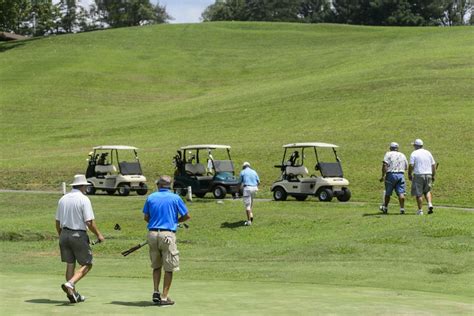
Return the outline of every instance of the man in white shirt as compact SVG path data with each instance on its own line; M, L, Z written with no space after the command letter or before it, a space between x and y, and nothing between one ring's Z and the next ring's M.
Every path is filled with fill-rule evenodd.
M60 286L66 294L71 303L83 302L86 299L76 291L75 286L92 268L92 252L89 243L89 238L87 234L87 229L91 230L97 237L99 242L104 241L104 237L97 228L91 203L89 199L85 194L88 183L84 175L76 175L72 184L72 191L66 194L59 200L56 215L56 229L59 236L59 242L62 262L67 262L65 277L67 282ZM76 261L82 266L75 272Z
M379 182L385 181L385 193L384 202L380 209L384 214L388 213L388 206L392 192L394 189L399 199L400 209L400 215L405 213L404 207L405 193L405 181L404 174L408 166L408 162L405 155L399 151L399 144L393 141L390 145L390 150L385 154L382 165L382 175Z
M420 139L416 139L412 144L415 148L410 157L408 174L409 178L412 183L411 194L416 197L417 204L418 208L417 215L423 215L422 205L423 203L423 196L425 196L428 206L428 214L433 214L433 208L431 191L432 185L435 179L436 168L435 161L431 153L427 150L423 149L423 141Z

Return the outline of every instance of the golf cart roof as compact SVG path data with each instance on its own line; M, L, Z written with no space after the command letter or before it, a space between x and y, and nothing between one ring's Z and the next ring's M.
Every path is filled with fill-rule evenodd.
M138 148L132 146L120 145L105 145L101 146L93 147L94 150L137 150Z
M338 146L333 144L328 143L316 142L309 142L305 143L296 143L288 144L281 146L284 148L293 148L312 147L317 147L334 148L338 148Z
M232 147L227 145L208 144L204 144L202 145L190 145L179 148L182 150L199 149L229 149Z

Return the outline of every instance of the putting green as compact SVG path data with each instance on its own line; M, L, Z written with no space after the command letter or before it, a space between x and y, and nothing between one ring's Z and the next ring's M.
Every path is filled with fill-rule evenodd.
M0 282L2 286L0 290L0 309L3 315L33 314L40 315L65 314L69 315L102 314L145 315L149 314L214 315L286 315L290 313L303 315L328 314L348 315L359 314L395 315L420 314L436 315L459 314L473 315L474 307L472 298L447 295L435 293L411 291L392 291L383 289L330 286L301 283L294 283L215 281L188 281L184 279L176 278L173 284L171 297L177 302L175 306L163 308L151 305L151 279L135 278L106 278L89 276L78 285L80 292L87 297L87 302L78 304L69 304L60 287L62 276L0 274Z

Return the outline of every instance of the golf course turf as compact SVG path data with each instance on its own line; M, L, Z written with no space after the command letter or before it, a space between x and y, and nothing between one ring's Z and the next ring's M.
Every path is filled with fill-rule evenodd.
M368 27L316 24L218 22L214 23L145 26L40 38L18 42L0 43L0 128L1 162L0 189L29 190L33 192L0 191L0 310L2 315L103 314L245 315L472 315L474 311L474 226L472 184L474 176L472 124L474 115L474 31L473 27L425 28ZM202 143L230 144L237 172L243 161L249 161L259 174L262 182L255 207L255 223L250 227L243 226L245 215L241 199L227 199L218 204L210 195L187 203L192 217L188 229L180 229L177 234L182 270L175 274L170 294L176 305L164 308L151 305L152 281L147 246L124 258L119 253L143 241L147 233L141 210L146 196L90 196L98 224L107 241L93 246L95 265L77 287L87 302L71 305L60 288L66 267L60 262L54 218L62 182L70 183L75 174L86 172L88 152L97 145L129 145L138 147L140 160L151 190L158 175L173 174L172 158L180 146ZM350 181L351 201L323 203L312 197L305 201L274 202L269 188L279 174L283 143L318 141L337 144L345 176ZM391 141L399 142L401 151L409 156L414 138L421 138L440 164L433 192L436 212L431 216L415 216L416 202L407 194L406 215L398 215L397 201L393 196L387 216L378 211L383 188L379 180L381 161Z

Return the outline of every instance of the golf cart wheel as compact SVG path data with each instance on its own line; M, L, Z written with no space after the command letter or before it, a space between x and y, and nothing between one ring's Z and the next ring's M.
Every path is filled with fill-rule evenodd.
M201 198L203 198L206 194L206 192L202 193L194 193L196 197Z
M346 202L350 200L351 196L351 191L347 188L343 188L343 194L338 195L337 198L340 202Z
M94 195L96 193L96 189L93 185L89 185L87 186L86 187L86 195Z
M108 195L114 195L116 190L114 189L107 189L106 191Z
M224 199L224 198L227 193L227 192L226 188L220 185L218 185L214 187L212 192L213 192L214 197L217 199Z
M299 196L295 196L295 199L298 201L305 201L307 197L307 195L297 195Z
M139 189L136 190L137 194L140 195L146 195L146 194L148 190L148 188L146 184L141 184Z
M287 197L287 194L285 190L281 187L276 187L273 192L273 196L275 201L285 201Z
M130 186L127 184L120 184L117 190L119 195L122 196L128 196L130 192Z
M334 195L332 190L329 188L323 188L319 190L317 194L319 200L325 202L329 202L332 200L333 196Z

